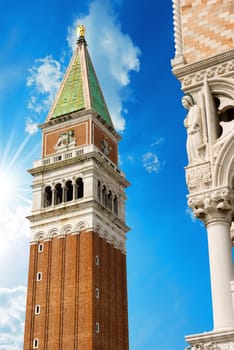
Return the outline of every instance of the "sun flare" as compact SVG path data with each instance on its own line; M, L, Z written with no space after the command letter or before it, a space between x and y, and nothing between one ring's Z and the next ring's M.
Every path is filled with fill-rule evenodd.
M16 176L10 171L1 167L0 170L1 191L0 202L3 203L7 203L14 200L15 189L16 185Z
M1 186L0 195L0 214L4 215L4 213L7 209L11 209L15 208L20 205L28 205L30 202L30 189L25 177L26 169L23 169L22 162L25 157L23 153L25 145L27 144L28 138L27 138L17 147L11 147L11 144L6 145L5 152L2 152L2 158L0 158L0 182Z

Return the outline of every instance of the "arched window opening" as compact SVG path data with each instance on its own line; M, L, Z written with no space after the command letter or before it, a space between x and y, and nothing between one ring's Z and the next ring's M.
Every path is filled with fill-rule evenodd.
M222 136L223 130L220 124L218 123L223 122L232 122L230 121L234 120L234 115L233 100L223 96L214 97L214 101L218 117L217 136L218 137Z
M112 209L112 193L113 192L109 191L107 197L107 206L111 211Z
M114 210L114 214L118 215L118 200L117 196L114 196L113 204Z
M107 193L106 186L103 186L102 193L102 201L103 205L107 206Z
M57 185L56 183L55 190L55 204L59 204L62 203L63 197L63 189L61 184L59 182Z
M229 108L224 111L223 112L221 115L221 120L225 122L229 122L233 120L234 120L234 108Z
M47 186L44 191L44 207L48 207L52 205L52 191L51 186Z
M70 180L66 182L65 187L65 201L72 201L73 199L73 185L71 180Z
M101 184L99 180L98 183L98 201L101 202Z
M78 178L76 181L77 191L76 198L78 199L83 197L84 193L84 185L83 180L82 178Z

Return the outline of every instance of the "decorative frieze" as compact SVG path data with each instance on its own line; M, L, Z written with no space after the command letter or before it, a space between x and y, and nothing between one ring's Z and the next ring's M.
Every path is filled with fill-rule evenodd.
M86 217L87 221L82 221L76 222L75 220L68 224L63 225L58 223L57 226L50 227L52 226L47 225L45 229L37 231L37 229L32 229L32 235L31 244L36 244L40 241L46 241L51 239L55 237L63 238L67 235L71 234L73 235L80 234L81 231L90 232L96 232L101 238L105 239L108 243L112 244L115 248L121 250L125 255L126 251L126 237L124 232L119 231L115 228L100 222L100 218L93 221L91 217L90 218Z
M230 342L220 343L219 344L212 342L208 342L210 343L199 343L189 346L186 347L185 350L234 350L234 342Z
M204 163L189 167L186 168L186 182L190 193L200 192L200 191L209 189L212 183L212 177L210 164L211 163L208 162Z
M234 67L234 60L232 60L228 62L224 62L220 64L217 64L211 67L208 67L204 69L185 76L180 78L180 80L182 84L182 88L183 90L187 90L190 86L196 85L202 83L206 79L217 77L229 76L232 71L233 73Z

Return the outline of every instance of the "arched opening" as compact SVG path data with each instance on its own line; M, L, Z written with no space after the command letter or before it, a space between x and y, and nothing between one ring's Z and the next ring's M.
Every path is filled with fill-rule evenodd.
M78 178L76 181L76 198L78 199L83 197L84 193L84 185L83 180L82 178Z
M52 191L51 186L47 186L44 191L44 207L48 207L52 205Z
M107 206L107 190L105 184L102 189L102 203L103 205Z
M118 215L118 199L116 195L115 195L113 200L114 214L117 215Z
M97 193L98 197L98 201L101 202L101 184L99 180L98 182L98 189Z
M63 189L61 184L59 182L57 185L56 183L55 190L55 205L58 204L62 203L63 197Z
M73 199L73 185L71 180L68 180L65 185L65 201L72 201Z
M112 193L113 192L109 191L107 197L107 204L108 210L109 208L112 212Z

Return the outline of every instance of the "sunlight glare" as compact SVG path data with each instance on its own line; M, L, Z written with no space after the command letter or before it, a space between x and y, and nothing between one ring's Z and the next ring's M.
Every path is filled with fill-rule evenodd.
M15 173L11 170L11 171L6 168L0 167L0 181L1 185L0 200L0 208L4 208L5 206L9 207L12 203L13 204L16 198L17 186L17 177Z

